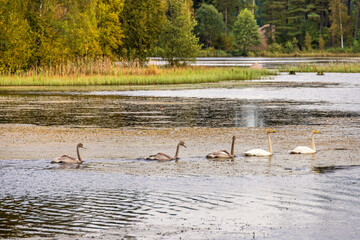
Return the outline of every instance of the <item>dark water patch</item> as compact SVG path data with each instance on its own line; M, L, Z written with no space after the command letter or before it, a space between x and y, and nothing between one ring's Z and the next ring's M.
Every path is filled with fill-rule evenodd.
M271 101L227 99L187 98L155 97L103 96L99 97L89 96L57 96L35 95L17 95L7 96L1 95L0 100L0 123L25 124L32 124L44 126L96 127L114 128L129 127L245 127L262 127L280 125L311 125L316 124L316 120L323 118L344 117L357 117L359 113L336 111L321 111L312 109L298 110L307 106L313 107L314 103L276 100ZM320 105L324 103L315 103Z
M332 173L338 170L346 170L354 168L360 168L360 165L347 165L343 166L322 166L314 167L313 170L314 172L319 173Z

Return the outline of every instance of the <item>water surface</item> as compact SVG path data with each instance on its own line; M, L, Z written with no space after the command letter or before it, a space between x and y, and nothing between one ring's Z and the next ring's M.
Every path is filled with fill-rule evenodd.
M110 128L129 127L141 128L149 127L259 127L293 125L315 125L320 118L358 117L360 112L360 74L350 74L328 73L323 76L318 76L313 73L302 73L294 76L283 74L267 80L262 80L239 84L232 82L227 85L222 83L219 88L216 84L208 88L170 88L166 90L146 90L120 91L116 90L96 91L92 87L90 91L56 90L44 92L40 88L36 91L28 91L0 92L0 123L32 124L49 126L102 127Z
M360 233L358 226L360 222L360 167L352 167L314 169L314 174L282 177L191 177L178 175L174 177L158 176L137 176L91 171L97 161L88 161L79 168L75 167L64 168L46 163L42 160L27 161L13 160L6 160L0 162L0 237L19 237L36 236L49 237L59 235L75 235L81 233L85 236L96 234L106 235L108 230L114 232L119 236L158 238L158 233L167 233L169 237L177 237L197 239L211 237L215 239L250 239L255 235L257 239L281 239L288 235L293 239L356 239Z

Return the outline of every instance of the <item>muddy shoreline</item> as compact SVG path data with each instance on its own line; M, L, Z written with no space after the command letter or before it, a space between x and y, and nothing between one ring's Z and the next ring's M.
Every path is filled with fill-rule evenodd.
M324 167L360 165L360 148L359 129L355 127L349 127L351 119L326 119L326 124L320 124L316 126L284 126L273 128L276 132L272 137L274 156L270 157L244 157L243 152L253 148L260 148L267 149L268 145L264 128L182 128L148 129L117 129L95 128L74 128L8 124L0 125L0 137L2 141L0 148L0 160L44 160L44 166L48 165L53 158L66 154L76 157L75 144L81 142L88 148L81 153L85 162L81 166L90 171L117 172L125 174L142 175L183 176L244 176L253 175L280 176L315 173ZM158 152L162 152L174 155L176 146L179 140L184 140L187 147L180 150L180 160L168 162L146 161L145 157ZM226 149L230 152L231 138L234 134L237 138L235 149L236 158L232 161L228 160L215 161L204 158L207 154L216 150ZM310 146L310 131L315 128L321 132L316 138L317 153L309 155L290 155L288 151L299 145Z

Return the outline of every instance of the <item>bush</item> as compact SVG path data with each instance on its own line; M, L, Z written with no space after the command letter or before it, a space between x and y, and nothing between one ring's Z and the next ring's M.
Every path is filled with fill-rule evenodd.
M283 49L281 45L277 43L273 43L269 45L269 49L268 49L271 53L275 54L279 54L283 52Z
M355 40L353 42L352 51L355 53L359 53L360 51L360 45L359 41Z
M292 42L288 41L285 43L284 49L284 53L289 53L287 54L292 53L294 52L294 48Z
M319 50L322 50L320 51L324 50L325 42L322 36L320 36L319 39Z

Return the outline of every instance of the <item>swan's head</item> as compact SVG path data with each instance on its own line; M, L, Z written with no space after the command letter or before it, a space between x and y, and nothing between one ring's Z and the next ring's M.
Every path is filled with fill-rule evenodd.
M186 148L185 144L182 140L181 142L180 140L179 145L185 147Z
M268 128L267 133L275 133L275 131L271 129L269 129Z
M234 136L231 138L235 141L236 140L236 136Z
M317 130L313 130L313 133L321 133Z
M78 145L77 143L77 148L82 148L87 149L82 145L84 144L80 143Z

